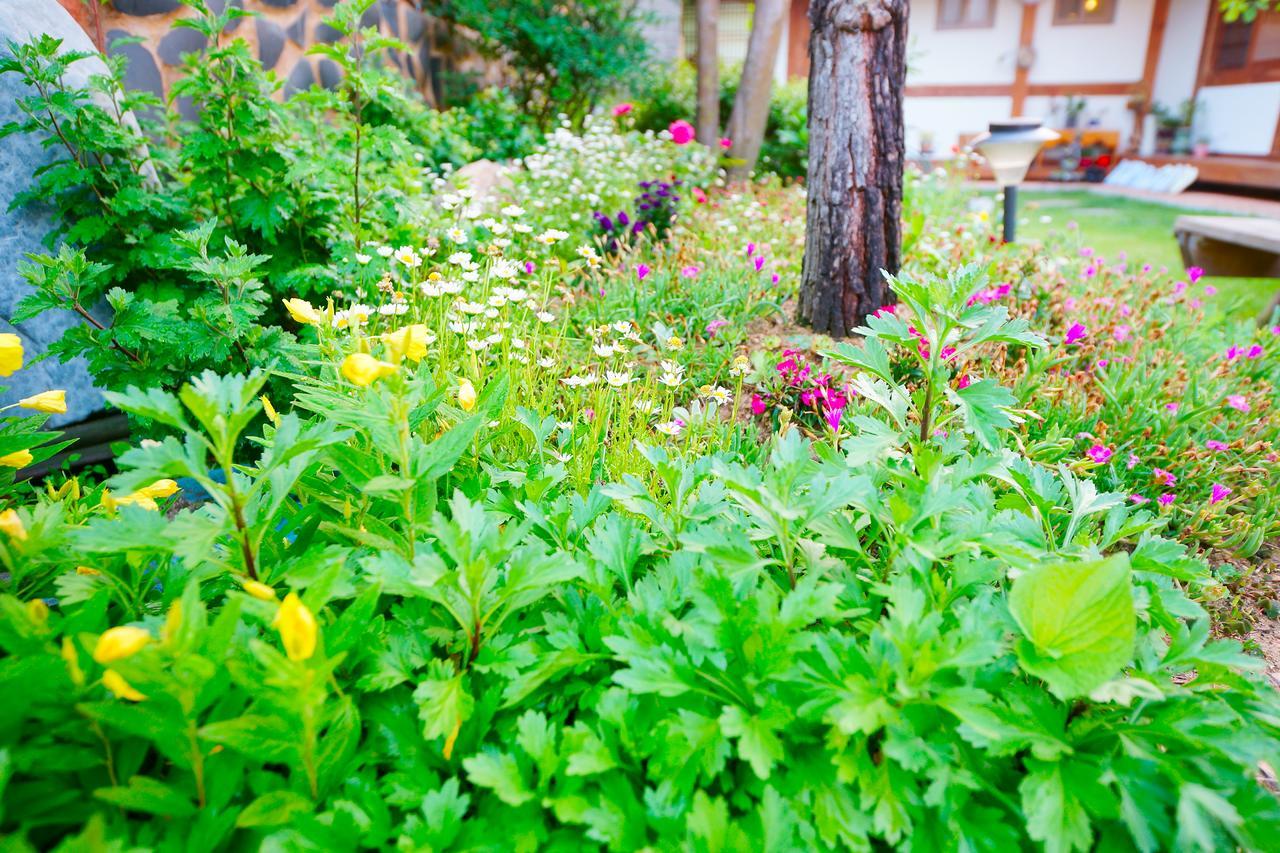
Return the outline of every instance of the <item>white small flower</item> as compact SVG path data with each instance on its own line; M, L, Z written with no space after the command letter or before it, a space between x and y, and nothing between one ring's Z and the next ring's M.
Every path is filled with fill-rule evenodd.
M467 235L461 228L455 227L446 232L448 239L455 243L465 243L467 240Z
M670 421L656 425L656 429L663 434L674 437L680 435L684 428L682 424L676 421Z
M665 372L658 378L660 383L670 388L678 388L682 383L683 377L677 373Z
M500 212L504 215L513 218L521 216L525 213L525 210L517 205L513 204L502 207Z
M539 358L537 361L538 366L547 369L553 368L556 364L556 360L551 357L544 356Z
M515 232L527 234L532 232L533 228L527 224L523 223L513 223L512 228Z
M449 255L448 262L453 265L462 266L470 262L472 258L471 252L459 251Z
M709 400L718 404L724 404L728 403L732 396L730 391L722 386L715 386L704 391L704 396Z
M365 254L357 252L355 254L355 258L358 263L362 265L366 265L372 260L372 256Z
M545 324L554 322L555 318L553 314L545 311L541 311L537 313L536 318L541 322Z
M637 398L633 403L634 408L644 414L649 414L653 412L655 405L651 400L641 398Z
M635 380L630 371L606 371L605 377L608 384L613 387L623 387Z
M608 358L615 354L617 350L613 344L610 343L606 344L599 344L593 345L593 350L597 356L604 358Z
M518 274L518 269L512 261L505 259L499 259L493 265L490 271L493 276L505 280L513 278Z
M384 258L388 258L393 254L394 250L391 246L385 245L378 247L376 251L378 255Z
M417 254L414 249L408 246L403 246L394 251L394 259L411 269L418 267L421 263L421 259Z
M467 271L462 274L461 277L464 281L472 283L479 281L480 276L478 272L474 271Z
M570 454L562 453L554 450L550 453L558 462L565 463L571 461L572 457Z

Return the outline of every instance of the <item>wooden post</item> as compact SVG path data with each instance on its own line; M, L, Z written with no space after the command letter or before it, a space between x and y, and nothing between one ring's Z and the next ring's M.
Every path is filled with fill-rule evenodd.
M1015 60L1016 64L1014 80L1011 91L1012 103L1010 116L1021 116L1024 109L1029 86L1030 52L1033 48L1037 9L1038 5L1022 5L1022 12L1019 45Z
M809 154L806 240L799 303L799 318L819 332L837 336L847 335L870 313L895 300L881 272L896 273L900 265L902 185L905 154L903 102L905 88L908 0L812 0L810 5Z

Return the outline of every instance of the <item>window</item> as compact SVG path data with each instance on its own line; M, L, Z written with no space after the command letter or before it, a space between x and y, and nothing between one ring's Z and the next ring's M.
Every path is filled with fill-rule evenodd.
M1054 17L1053 24L1058 25L1097 24L1109 24L1114 21L1116 0L1055 0Z
M989 28L994 26L995 0L939 0L937 24L937 30L954 29Z
M737 0L727 0L720 4L717 27L717 53L720 62L729 64L745 60L754 10L754 4ZM684 58L696 62L697 44L697 30L695 0L683 0L681 21Z
M1207 47L1201 73L1201 85L1230 85L1280 80L1280 12L1266 11L1261 13L1252 21L1237 20L1229 23L1216 16L1207 35Z

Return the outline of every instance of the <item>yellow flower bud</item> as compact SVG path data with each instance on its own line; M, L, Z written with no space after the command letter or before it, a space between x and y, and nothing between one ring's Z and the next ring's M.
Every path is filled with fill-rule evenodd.
M314 616L295 593L290 592L280 606L272 625L279 631L287 655L291 660L300 661L309 659L314 653L317 640L317 624Z
M121 676L115 670L107 669L102 676L102 684L118 698L136 702L144 701L147 697L134 688Z
M260 396L260 400L266 415L272 424L279 425L279 415L274 407L268 397L265 394Z
M27 533L21 519L14 509L7 509L0 513L0 530L7 534L10 538L21 541L27 539Z
M116 506L135 505L151 511L158 511L158 506L153 498L145 493L145 491L141 490L116 499L111 502L112 507ZM104 499L103 504L107 503L106 497L104 492Z
M85 678L82 670L79 664L78 654L74 644L70 637L64 637L62 641L61 656L67 666L68 671L73 683L77 686L81 686L85 683Z
M11 467L9 468L20 469L30 464L33 460L33 456L30 451L25 449L10 453L0 457L0 466Z
M157 481L135 493L141 495L151 498L163 498L168 497L176 493L179 489L178 484L172 479L165 478Z
M468 379L462 379L459 384L458 395L458 400L461 407L464 411L471 412L475 407L477 398L477 394L472 382Z
M324 320L324 315L307 301L296 298L283 300L284 305L292 318L297 322L304 325L321 325Z
M397 371L397 365L381 361L366 353L354 353L346 357L342 363L340 370L342 375L351 382L359 386L368 386L381 377L391 375Z
M396 359L407 358L415 363L420 362L427 352L429 331L424 324L413 324L381 336L382 342L388 346L392 354Z
M181 630L183 622L183 614L180 600L176 600L172 602L167 614L165 623L162 629L161 634L162 640L167 643L172 642Z
M276 591L271 587L258 581L250 580L245 580L242 585L245 592L251 596L262 601L273 601L277 600Z
M48 606L44 600L38 598L28 601L25 605L28 617L35 623L42 626L47 623L50 611Z
M99 637L93 653L94 660L100 664L106 664L129 657L138 652L152 640L151 635L144 629L133 626L119 626L108 629Z
M23 347L21 339L16 334L6 333L0 335L0 376L7 377L22 367L23 357Z
M50 390L33 396L21 399L18 404L22 407L46 413L58 414L65 413L67 409L65 398L65 390Z
M91 567L81 565L76 567L76 572L78 575L89 576L96 576L101 575L100 571Z

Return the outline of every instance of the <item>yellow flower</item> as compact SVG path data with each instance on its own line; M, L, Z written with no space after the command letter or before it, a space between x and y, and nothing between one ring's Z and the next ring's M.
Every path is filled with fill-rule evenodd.
M0 529L14 540L25 540L27 537L27 533L23 524L20 518L14 509L7 509L0 513Z
M147 697L131 686L125 679L112 669L107 669L102 676L102 684L118 698L136 702L144 701Z
M153 637L144 629L133 626L119 626L108 629L100 636L93 652L93 659L100 664L106 664L132 656L149 643Z
M396 365L381 361L366 353L355 353L345 357L340 369L341 373L346 379L359 386L368 386L381 377L393 374L398 369Z
M161 637L164 642L168 643L173 641L181 630L183 622L183 614L180 599L175 599L172 603L167 613L166 620L161 632Z
M272 625L279 631L287 655L291 660L300 661L309 659L314 653L317 640L317 624L314 616L295 594L290 592L280 606Z
M458 395L458 401L463 410L469 412L475 408L477 397L476 391L473 385L469 379L462 379L459 384Z
M324 322L324 314L306 301L296 298L283 300L284 305L291 316L296 322L306 325L319 325Z
M21 407L47 413L58 414L65 413L67 409L65 398L65 390L52 390L22 399L18 402Z
M30 451L25 449L10 453L0 457L0 466L11 467L9 468L20 469L28 465L33 461L33 457Z
M242 585L245 592L255 598L264 601L275 601L277 597L274 589L267 585L257 581L251 580L245 580Z
M136 505L151 511L158 511L158 506L154 499L140 492L136 492L119 498L110 499L109 508L113 508L117 506ZM104 505L108 505L108 498L104 490Z
M180 489L175 480L166 478L157 481L124 497L116 498L112 501L104 490L103 504L107 504L110 500L112 505L137 505L149 510L159 511L155 499L168 497L174 494Z
M62 641L61 656L67 666L68 671L72 680L75 685L80 686L84 684L85 678L79 663L77 651L70 637L64 637Z
M23 347L21 339L17 335L10 333L0 334L0 376L9 376L22 367L23 357Z
M176 493L179 489L178 484L172 479L164 478L157 481L133 494L144 495L151 498L163 498L168 497Z
M677 351L683 349L684 345L683 339L675 335L671 335L666 342L666 348L673 351Z
M78 575L89 576L96 576L101 575L100 571L91 567L81 565L76 567L76 572Z
M279 415L274 407L268 397L265 394L260 396L260 401L269 420L275 425L279 425Z
M29 601L25 605L28 617L38 625L43 625L48 622L49 614L49 607L43 599L36 598Z
M382 335L381 340L389 347L395 358L407 358L417 364L427 353L429 334L427 327L422 324L413 324Z

